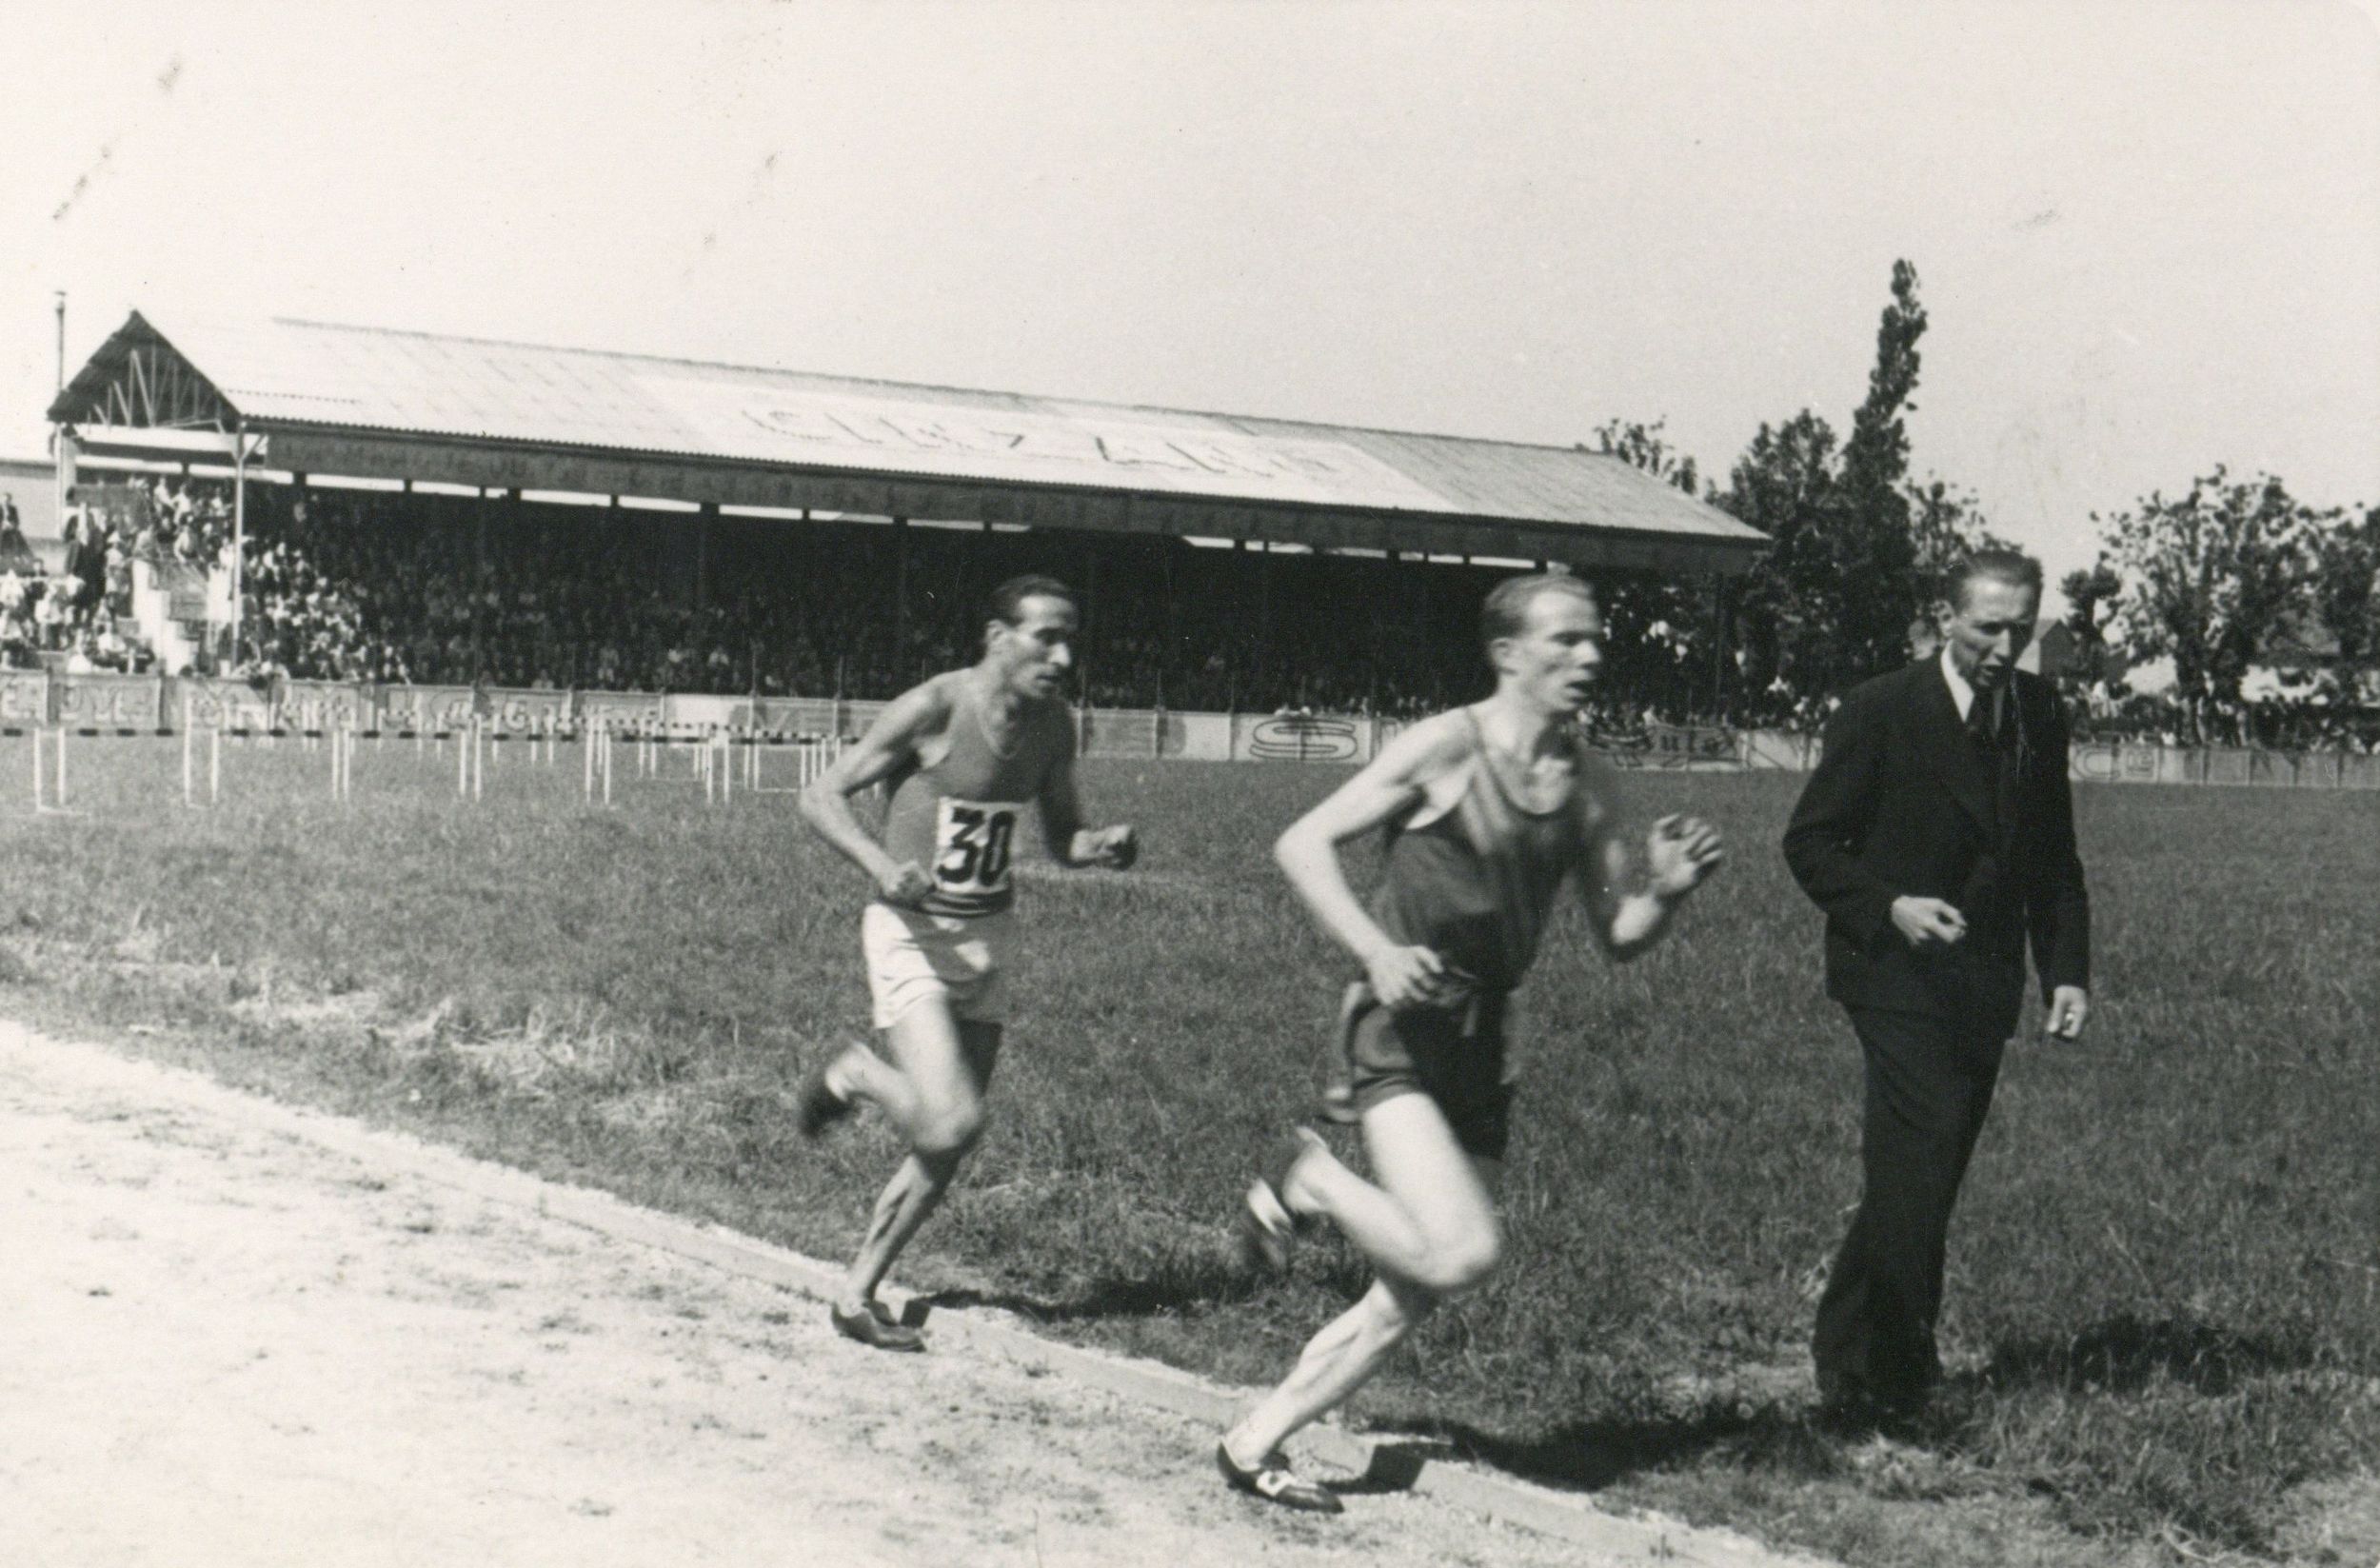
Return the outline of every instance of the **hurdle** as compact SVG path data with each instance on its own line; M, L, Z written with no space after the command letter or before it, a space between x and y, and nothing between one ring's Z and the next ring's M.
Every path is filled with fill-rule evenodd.
M733 767L730 738L724 730L714 727L702 741L699 753L699 764L706 804L725 805L731 803L733 791Z
M804 789L839 759L845 745L840 736L821 737L797 737L788 742L757 736L747 737L744 743L746 746L744 787L753 794L795 794ZM794 781L790 784L771 784L765 781L762 753L787 749L793 752Z
M466 727L458 727L455 732L457 744L457 798L478 801L484 798L485 775L485 752L483 724L475 714Z
M583 744L583 794L586 804L596 804L600 792L601 804L609 808L613 799L614 740L610 724L582 720L579 730Z
M67 804L69 777L67 756L68 726L60 724L53 727L38 725L31 727L34 810L37 815L76 816L82 813L70 810ZM45 800L45 771L54 775L54 785ZM44 743L45 732L52 737L46 759Z
M209 725L208 733L207 800L203 807L197 798L196 731L191 704L186 695L181 730L183 743L182 782L185 807L190 809L212 809L220 800L222 729L220 724Z

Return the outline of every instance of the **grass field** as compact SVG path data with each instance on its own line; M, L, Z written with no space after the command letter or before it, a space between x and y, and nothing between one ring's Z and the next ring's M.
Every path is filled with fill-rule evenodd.
M2380 1466L2380 969L2370 923L2380 880L2380 796L2086 786L2077 802L2095 909L2098 1009L2088 1043L2013 1051L1954 1233L1946 1339L1954 1382L1929 1432L1912 1445L1842 1444L1808 1425L1807 1283L1855 1197L1856 1046L1817 982L1817 917L1793 888L1774 845L1798 781L1787 775L1630 775L1622 786L1638 815L1682 805L1718 821L1735 853L1660 951L1615 970L1566 914L1522 1001L1523 1088L1507 1195L1513 1263L1499 1282L1443 1317L1353 1414L1359 1422L1447 1438L1502 1465L1870 1564L2151 1561L2204 1554L2311 1555L2307 1500ZM327 752L228 746L221 809L182 811L175 742L76 742L72 818L34 818L19 782L0 851L0 1002L29 1016L106 1030L240 1082L409 1124L468 1148L832 1256L847 1249L895 1149L873 1124L813 1151L790 1134L789 1096L805 1061L864 1022L856 937L861 881L806 839L783 793L706 810L697 785L621 780L616 810L582 805L578 760L491 763L481 804L455 801L453 755L362 744L351 803L329 800ZM1261 1149L1309 1102L1312 1058L1347 968L1304 923L1263 851L1270 836L1340 775L1294 765L1087 763L1093 819L1139 823L1146 849L1135 874L1030 874L1021 894L1034 943L987 1145L902 1278L1026 1311L1063 1332L1249 1383L1268 1379L1363 1278L1344 1249L1310 1248L1287 1281L1253 1285L1227 1266L1224 1222ZM30 779L22 739L0 743L0 781Z

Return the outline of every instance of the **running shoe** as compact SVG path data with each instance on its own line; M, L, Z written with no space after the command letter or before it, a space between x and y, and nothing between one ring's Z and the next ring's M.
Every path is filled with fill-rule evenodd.
M797 1132L805 1141L816 1141L829 1126L852 1114L856 1107L849 1100L834 1092L827 1082L827 1072L835 1058L830 1057L813 1066L804 1076L796 1094Z
M1279 1273L1286 1268L1298 1235L1310 1221L1291 1209L1284 1195L1288 1178L1298 1161L1322 1146L1318 1134L1300 1125L1284 1138L1266 1167L1248 1190L1237 1221L1237 1240L1244 1266L1252 1272L1259 1268Z
M1232 1459L1225 1444L1219 1442L1216 1454L1217 1463L1228 1484L1234 1489L1292 1510L1336 1515L1344 1511L1342 1501L1328 1489L1297 1474L1279 1451L1269 1455L1255 1468L1243 1468Z
M871 1300L863 1312L848 1312L840 1307L830 1307L830 1322L838 1333L870 1348L900 1353L917 1353L925 1350L925 1339L921 1331L894 1320L881 1302Z

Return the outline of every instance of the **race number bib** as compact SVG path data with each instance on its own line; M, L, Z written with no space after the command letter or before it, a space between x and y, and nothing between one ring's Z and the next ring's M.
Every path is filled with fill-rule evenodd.
M981 899L1005 893L1009 887L1013 839L1020 806L1012 803L982 803L945 797L939 802L932 875L937 890L955 899Z

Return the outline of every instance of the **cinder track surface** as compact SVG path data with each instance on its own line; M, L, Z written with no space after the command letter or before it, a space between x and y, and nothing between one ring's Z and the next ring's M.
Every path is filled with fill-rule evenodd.
M919 1359L872 1354L832 1337L815 1301L768 1283L421 1175L398 1140L254 1101L202 1079L0 1024L0 1560L20 1565L509 1564L1059 1564L1249 1562L1579 1564L1620 1558L1407 1494L1358 1494L1336 1522L1287 1517L1224 1492L1211 1470L1212 1427L971 1344Z

